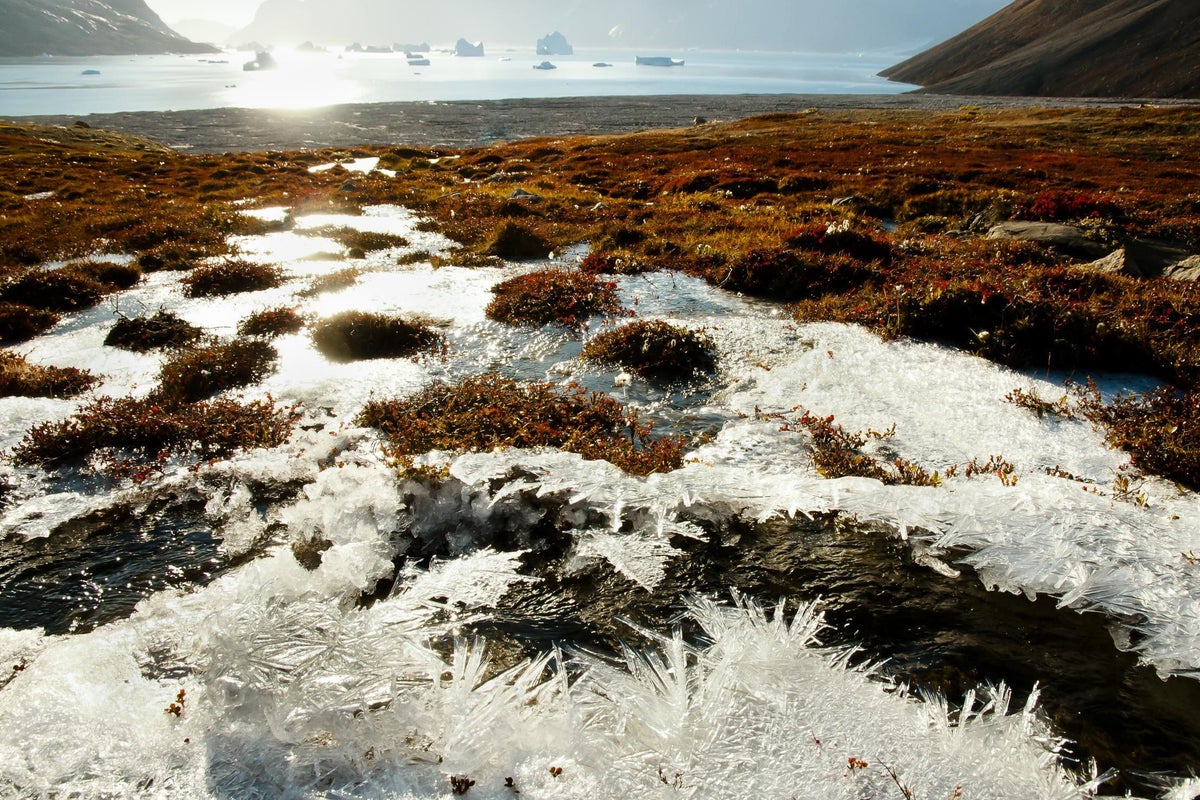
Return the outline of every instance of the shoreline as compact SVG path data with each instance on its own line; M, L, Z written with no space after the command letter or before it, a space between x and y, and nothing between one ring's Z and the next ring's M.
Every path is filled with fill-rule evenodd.
M786 94L611 96L462 101L355 103L300 110L234 108L11 117L9 122L69 126L81 120L90 127L143 137L184 152L213 153L400 144L430 147L465 147L537 137L618 134L640 130L687 127L699 119L712 122L729 121L766 113L791 113L813 108L821 110L950 111L965 105L996 109L1026 107L1064 108L1142 105L1197 105L1200 101L1091 98L996 97L907 93L882 95Z

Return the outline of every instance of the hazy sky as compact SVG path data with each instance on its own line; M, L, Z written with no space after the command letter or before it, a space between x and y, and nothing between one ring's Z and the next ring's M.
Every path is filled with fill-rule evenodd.
M755 12L742 14L743 0L491 0L451 0L442 3L415 0L267 0L256 28L246 31L251 37L267 43L315 41L325 44L354 41L378 34L377 44L390 44L395 37L453 40L458 35L513 43L558 26L576 43L595 44L617 29L625 39L623 46L639 46L641 42L669 43L693 46L727 46L778 49L793 41L801 49L812 49L826 43L836 49L899 44L924 46L956 33L1006 4L1010 0L833 0L755 0L748 4ZM215 21L240 30L254 22L262 0L145 0L168 25L195 19ZM783 16L789 25L773 26L770 21ZM508 9L509 4L527 13L515 16Z
M193 0L147 0L147 4L168 24L185 19L205 19L219 22L239 28L249 24L253 19L260 0L207 0L202 4L198 4Z

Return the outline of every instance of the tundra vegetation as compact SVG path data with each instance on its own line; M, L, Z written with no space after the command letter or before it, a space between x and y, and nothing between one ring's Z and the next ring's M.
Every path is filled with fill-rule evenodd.
M418 315L396 316L351 310L337 314L316 323L312 331L312 339L317 349L329 358L336 361L349 361L365 359L410 357L425 352L437 352L445 347L445 338L436 328L431 320Z
M500 446L531 447L554 447L594 459L603 459L632 474L645 475L679 468L688 442L682 437L653 435L652 430L613 398L574 386L564 388L544 382L523 383L492 373L447 384L435 384L411 397L395 400L371 400L356 420L361 424L379 429L387 438L389 454L399 460L433 450L485 452Z
M646 378L667 382L694 379L716 371L717 358L714 346L705 334L665 322L652 320L640 320L601 332L587 341L581 354L585 360L618 366Z
M1168 386L1151 396L1125 398L1092 415L1144 467L1191 486L1200 485L1196 459L1179 459L1200 419L1200 284L1136 265L1138 250L1200 254L1200 152L1195 147L1200 111L1194 108L962 109L952 111L844 110L765 115L735 122L617 136L549 138L460 149L354 148L354 157L380 155L397 174L371 173L347 182L344 170L309 172L309 166L332 160L333 150L212 155L179 153L114 135L0 125L5 181L0 187L0 340L20 342L56 323L57 315L95 303L137 275L76 263L100 252L130 255L139 270L189 269L188 285L229 291L271 284L269 267L260 284L239 285L228 236L280 226L239 213L246 205L292 207L294 216L316 212L355 213L368 204L407 205L460 246L448 260L466 265L539 258L585 243L590 251L581 270L536 271L513 280L533 301L527 309L500 288L489 314L507 322L577 325L592 314L615 315L600 274L673 269L734 291L787 304L795 319L854 322L888 336L940 341L1007 365L1086 373L1104 370L1147 372ZM990 228L1011 221L1066 223L1099 252L1126 249L1125 267L1105 272L1073 246L987 237ZM401 242L347 237L341 242L356 253ZM68 265L49 271L40 266L57 260ZM581 275L595 279L580 296Z

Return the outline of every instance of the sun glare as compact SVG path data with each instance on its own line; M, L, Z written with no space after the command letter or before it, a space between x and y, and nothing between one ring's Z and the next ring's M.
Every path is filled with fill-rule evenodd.
M293 109L310 108L358 100L362 88L358 83L341 75L335 59L323 54L308 54L292 53L276 57L279 65L275 68L243 72L234 83L226 87L224 100L231 105L240 107Z

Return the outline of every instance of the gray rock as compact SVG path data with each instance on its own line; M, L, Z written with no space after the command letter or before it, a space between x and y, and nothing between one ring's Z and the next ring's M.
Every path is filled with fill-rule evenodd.
M1147 278L1164 274L1167 269L1185 260L1191 255L1187 250L1165 241L1145 239L1135 239L1128 244L1126 249L1129 256Z
M1200 257L1189 257L1187 251L1167 242L1156 240L1135 239L1123 247L1098 260L1085 265L1087 269L1110 274L1119 274L1136 278L1151 278L1176 273L1185 274L1188 268L1175 269L1190 262L1192 267L1200 267Z
M1083 268L1090 271L1108 274L1117 274L1140 278L1146 277L1128 255L1125 248L1120 248L1102 258L1084 265Z
M1107 247L1086 237L1082 229L1073 226L1053 223L1022 221L1010 221L991 226L986 235L987 239L1030 241L1056 248L1068 254L1094 259L1107 254Z
M1195 281L1200 280L1200 255L1195 256L1191 256L1175 264L1168 267L1163 273L1164 277L1176 280Z
M508 199L512 200L539 201L545 199L540 195L528 191L523 188L518 187L509 195Z

